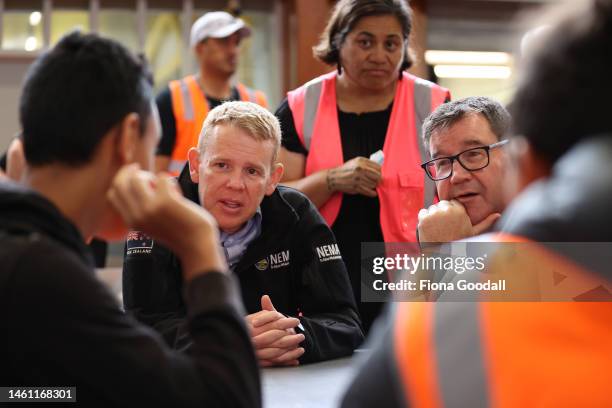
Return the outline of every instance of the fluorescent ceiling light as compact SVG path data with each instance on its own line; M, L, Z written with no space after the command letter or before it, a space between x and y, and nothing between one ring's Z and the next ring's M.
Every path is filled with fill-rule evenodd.
M34 36L30 36L26 39L24 49L27 51L32 51L36 50L37 46L37 40Z
M431 65L446 64L461 64L484 65L507 65L511 63L512 59L511 55L503 52L487 52L465 51L453 51L429 50L425 52L425 59L427 63Z
M39 24L42 18L42 14L38 11L35 11L30 14L29 19L30 25L35 26Z
M505 66L468 65L434 65L434 71L437 77L442 78L467 78L490 79L506 79L510 77L512 72L510 68Z

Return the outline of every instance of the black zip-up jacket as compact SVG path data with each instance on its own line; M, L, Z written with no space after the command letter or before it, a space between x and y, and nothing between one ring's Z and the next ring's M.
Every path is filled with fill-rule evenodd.
M306 350L299 362L304 363L324 360L350 355L364 339L350 283L333 234L314 206L301 192L280 185L273 194L264 198L260 206L262 214L261 234L248 247L234 271L239 280L244 304L249 314L261 311L261 295L268 294L277 310L284 314L300 318L304 331L305 339L301 345ZM150 325L160 332L169 344L178 349L189 349L190 339L184 327L185 307L181 295L182 285L180 264L175 255L156 242L140 243L135 246L128 240L123 272L123 296L125 308L131 312L140 320ZM191 181L186 168L178 178L184 196L199 204L198 186Z
M0 356L0 386L75 386L78 405L90 407L148 406L185 407L207 406L240 407L262 406L258 366L245 325L237 287L230 276L213 270L190 281L184 291L190 337L195 340L190 356L169 349L157 333L122 312L117 299L95 278L92 258L78 230L47 200L38 194L7 182L1 182L0 187L0 319L2 325Z

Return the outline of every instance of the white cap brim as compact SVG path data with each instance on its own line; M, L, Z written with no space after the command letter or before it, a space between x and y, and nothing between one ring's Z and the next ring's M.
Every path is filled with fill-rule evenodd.
M199 43L207 38L224 38L228 37L239 31L242 37L248 37L251 33L251 29L245 24L243 20L238 19L233 23L220 28L215 31L209 33L201 32L205 30L201 30L196 36L192 35L190 39L191 43L191 47L195 47Z
M228 37L236 32L240 31L242 36L245 37L249 36L251 34L251 30L245 24L243 20L237 20L235 23L231 24L213 32L208 35L207 38L223 38Z

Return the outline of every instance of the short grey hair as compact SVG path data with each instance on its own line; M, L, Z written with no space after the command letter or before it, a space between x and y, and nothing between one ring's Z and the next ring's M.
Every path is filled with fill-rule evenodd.
M261 141L271 141L274 147L273 162L277 159L280 148L281 140L281 129L278 119L268 110L252 102L236 101L232 101L223 103L210 111L205 120L199 136L198 148L202 154L207 144L208 138L216 126L224 124L236 127L244 131L256 140Z
M481 114L487 121L492 131L497 137L498 140L504 139L510 124L510 115L506 109L498 102L490 98L481 96L473 96L445 103L441 105L427 117L422 127L422 131L423 143L428 151L429 145L432 134L440 130L448 128L465 117L472 114Z

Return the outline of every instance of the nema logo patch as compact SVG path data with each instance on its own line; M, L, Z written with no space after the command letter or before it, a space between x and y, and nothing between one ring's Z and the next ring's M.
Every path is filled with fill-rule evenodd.
M271 269L276 269L281 267L288 266L290 262L290 250L286 250L277 253L268 255L267 257L259 261L255 264L256 269L263 271L269 267Z
M255 263L255 266L257 270L263 271L267 269L269 264L267 259L265 258Z
M290 252L289 250L285 250L269 256L270 260L270 265L271 269L274 269L289 265L290 256Z
M316 250L320 262L325 262L333 260L337 260L342 259L339 249L337 244L331 244L329 245L325 245L317 247Z

